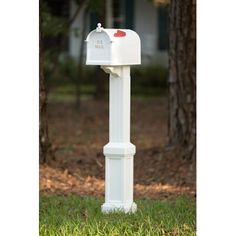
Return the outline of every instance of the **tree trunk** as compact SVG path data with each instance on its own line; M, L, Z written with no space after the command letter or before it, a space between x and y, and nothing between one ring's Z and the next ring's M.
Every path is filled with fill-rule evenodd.
M170 7L170 21L169 28L170 26L169 55L169 67L170 71L169 82L169 121L168 125L169 137L169 145L173 147L176 150L179 157L191 159L196 157L196 0L171 0Z
M54 152L52 151L52 147L51 143L49 139L48 130L47 107L47 93L45 87L45 80L43 70L43 58L42 37L42 22L41 9L40 7L39 20L40 20L39 25L39 42L39 64L40 62L39 69L39 117L39 153L39 159L41 163L47 163L52 159L54 159Z
M80 105L81 89L81 81L83 78L83 65L84 47L85 43L84 42L86 34L87 22L88 15L89 11L88 5L85 5L85 8L83 14L83 22L81 38L81 42L79 52L78 69L78 73L76 83L76 108L78 108L79 110L81 103ZM87 4L86 2L85 4Z

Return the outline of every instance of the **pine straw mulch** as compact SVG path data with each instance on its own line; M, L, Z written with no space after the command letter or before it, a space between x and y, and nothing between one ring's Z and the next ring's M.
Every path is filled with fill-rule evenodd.
M40 193L44 195L51 194L77 194L81 196L89 195L98 196L104 196L104 185L105 161L102 152L103 145L107 143L108 133L108 102L104 101L84 100L79 113L75 111L73 104L69 103L49 103L49 121L50 132L56 152L56 161L52 161L49 165L40 165ZM161 98L137 99L132 101L132 124L131 129L132 143L136 144L137 150L134 159L134 197L139 198L159 199L174 198L180 195L187 195L195 199L196 191L196 166L195 161L183 160L175 156L170 152L162 152L167 140L167 102L165 97Z

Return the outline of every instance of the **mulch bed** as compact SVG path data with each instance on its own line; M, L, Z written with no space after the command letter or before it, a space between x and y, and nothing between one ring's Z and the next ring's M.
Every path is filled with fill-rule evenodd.
M91 195L100 197L104 195L104 175L105 171L104 167L105 161L102 151L102 147L108 142L108 101L95 101L90 99L83 101L79 113L72 103L49 103L49 121L50 133L56 153L56 160L51 162L50 165L40 165L40 194L75 194L83 196ZM167 142L167 101L165 97L160 98L134 99L132 102L131 132L132 142L136 145L137 149L134 160L134 194L136 198L161 199L174 198L180 195L185 195L195 198L196 192L196 165L195 160L183 160L171 154L171 152L162 152L163 148Z

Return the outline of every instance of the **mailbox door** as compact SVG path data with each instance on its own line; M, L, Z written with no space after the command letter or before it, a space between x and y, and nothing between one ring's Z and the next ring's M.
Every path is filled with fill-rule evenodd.
M87 60L86 64L99 65L101 65L110 64L111 60L111 44L109 36L104 32L93 32L90 36L88 41L87 42Z

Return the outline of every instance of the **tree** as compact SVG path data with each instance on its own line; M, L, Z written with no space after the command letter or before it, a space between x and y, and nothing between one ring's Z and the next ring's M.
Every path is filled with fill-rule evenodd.
M196 152L196 0L171 0L170 2L169 43L169 70L170 72L168 85L169 89L169 121L168 125L169 137L169 145L173 147L179 157L191 159L196 157Z
M83 77L83 61L84 43L85 45L84 40L86 33L87 22L89 10L89 1L84 1L84 10L82 14L83 22L82 28L81 37L82 38L79 51L78 66L78 73L76 81L76 107L79 108L80 108L81 103L80 105L81 91L81 80Z
M46 85L46 66L46 55L50 64L47 69L50 70L51 75L57 71L59 67L59 57L66 44L66 40L70 31L70 27L81 12L84 7L85 9L83 14L84 24L82 35L84 39L86 31L86 21L90 7L95 9L100 7L99 0L94 1L86 0L74 0L77 6L74 13L69 19L65 12L68 8L69 2L65 0L57 4L55 1L49 0L45 1L41 0L39 2L40 6L39 10L39 25L40 37L39 41L40 47L40 60L39 89L39 111L40 117L39 131L40 161L47 164L50 160L55 158L55 154L49 137L47 110L47 94L48 88ZM80 101L80 82L82 75L82 60L84 44L82 42L80 49L80 56L78 66L78 71L76 81L76 91L77 105ZM51 3L51 9L49 6ZM56 8L56 13L54 12Z
M39 24L39 64L39 115L39 149L40 153L39 154L39 158L41 163L45 163L49 161L49 159L54 158L54 155L49 137L48 130L47 107L47 94L45 86L45 80L43 66L43 58L42 37L42 3L40 0Z

